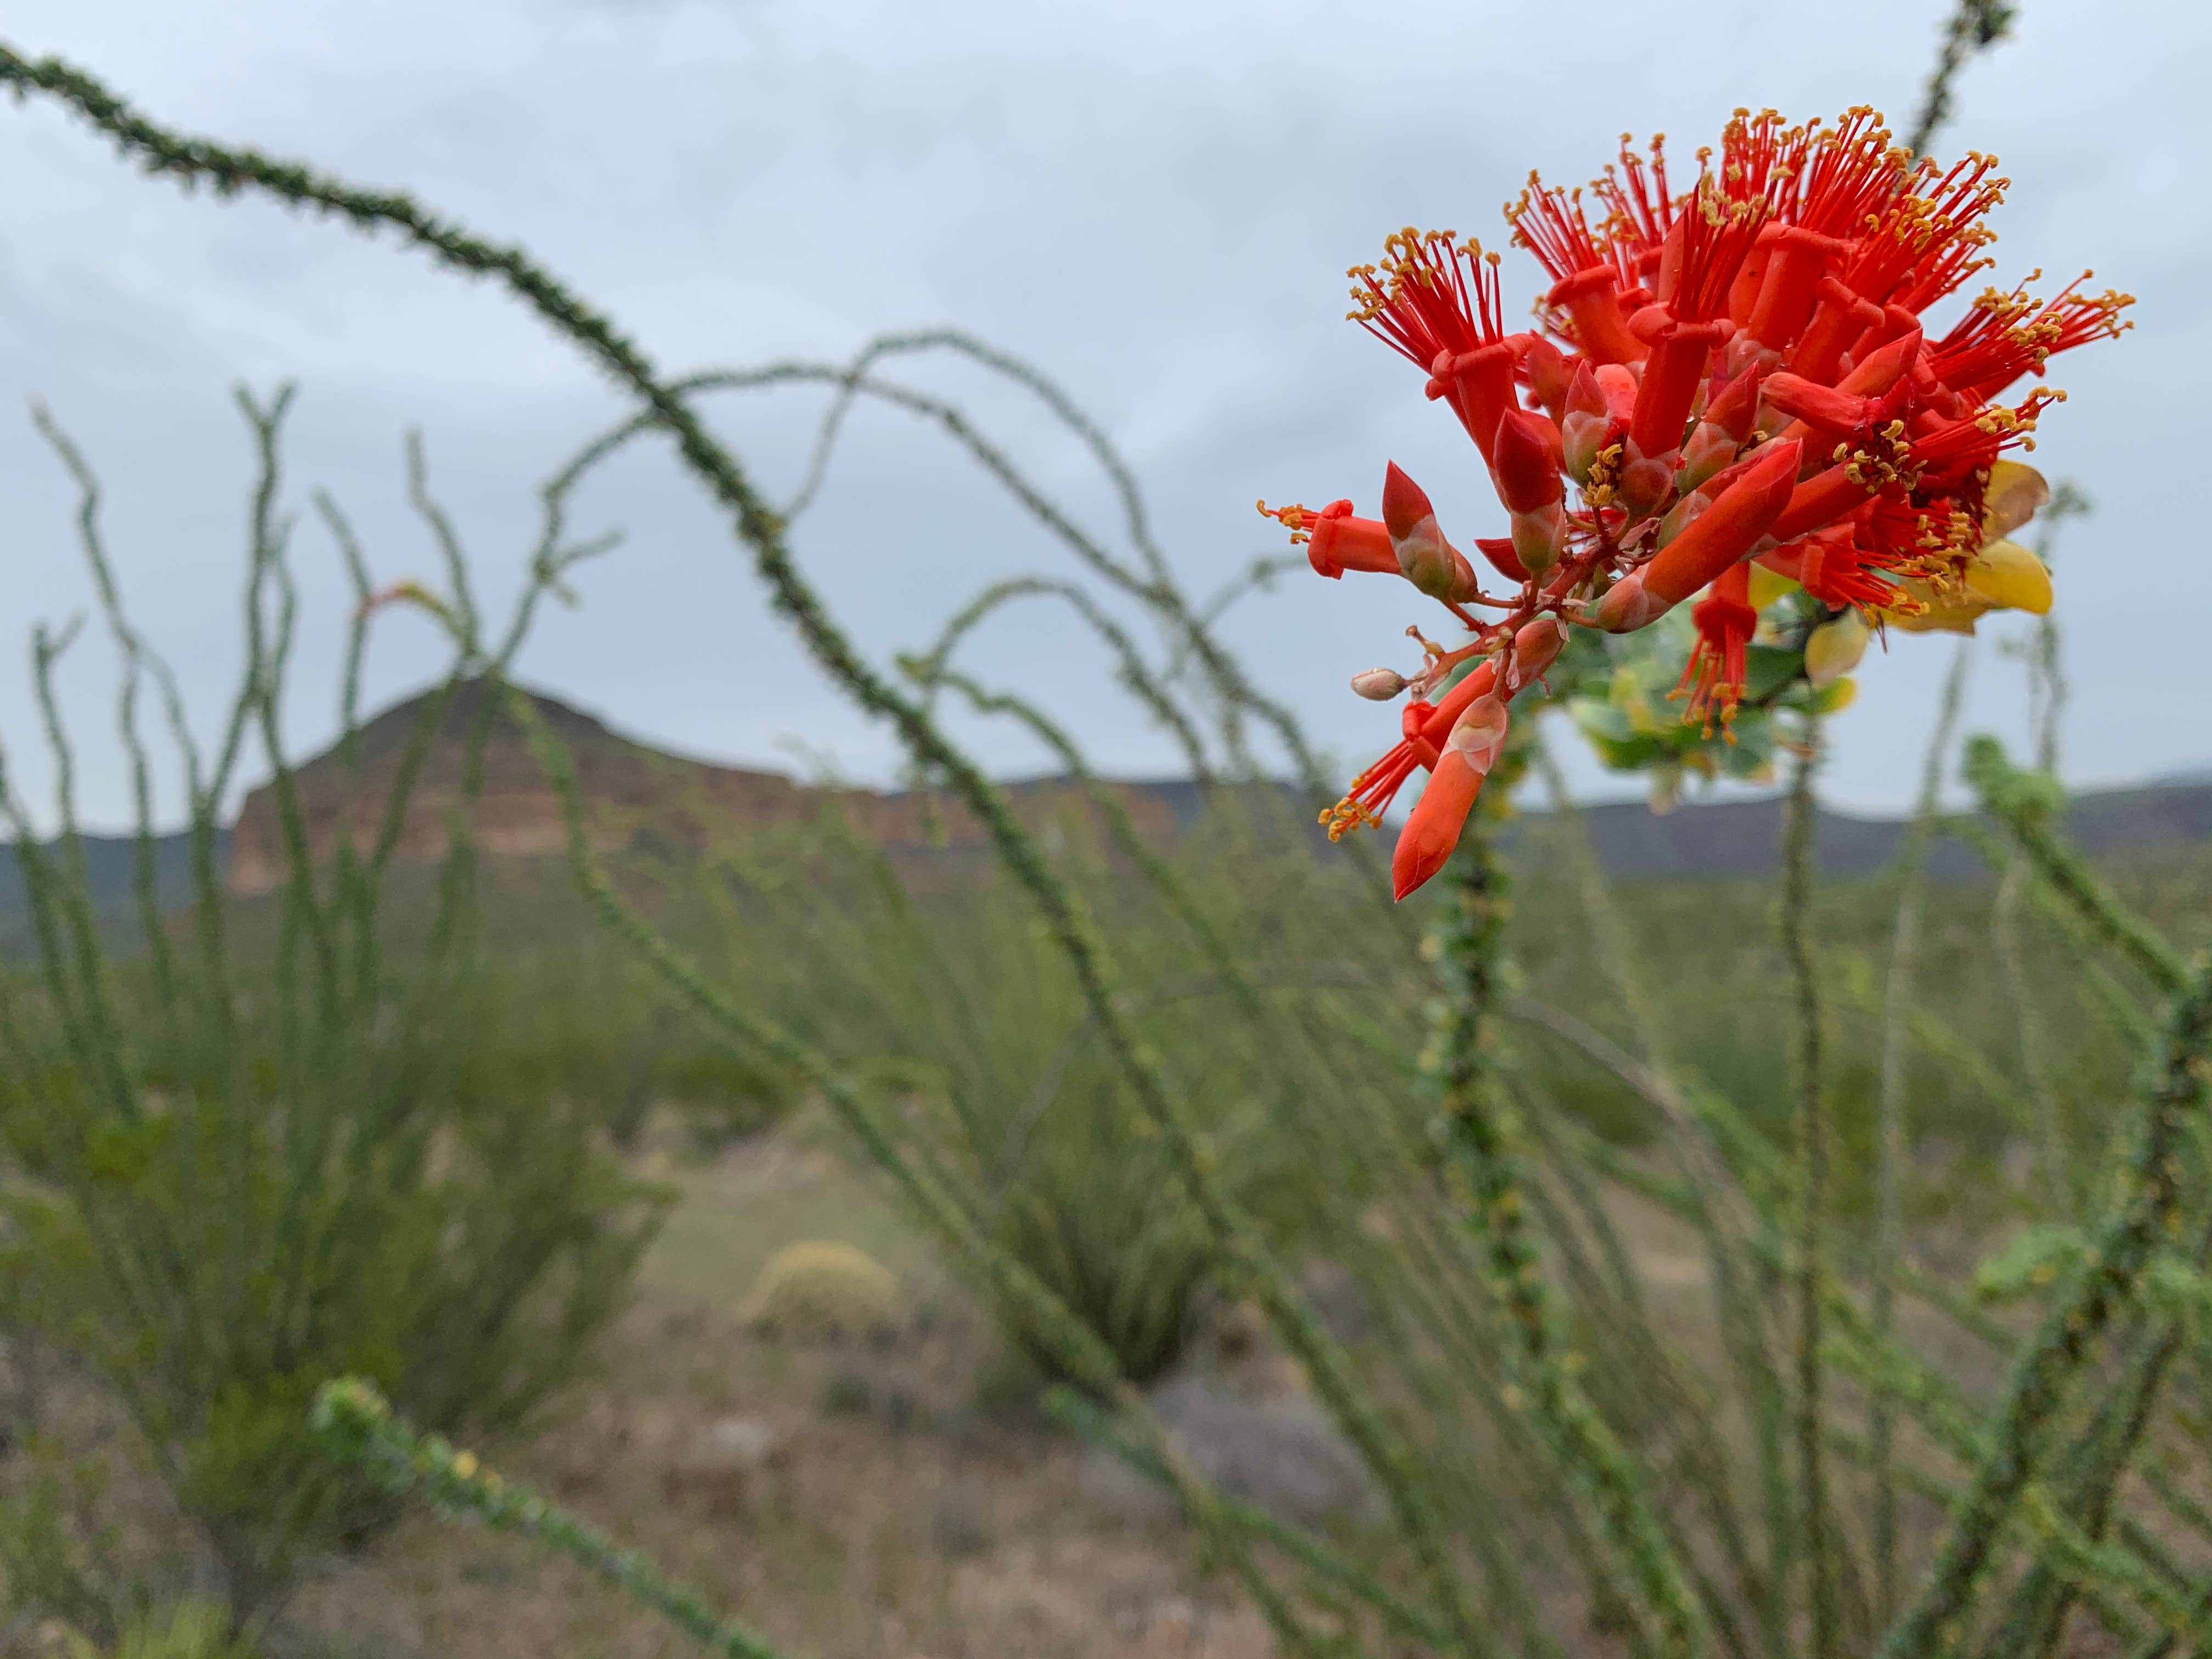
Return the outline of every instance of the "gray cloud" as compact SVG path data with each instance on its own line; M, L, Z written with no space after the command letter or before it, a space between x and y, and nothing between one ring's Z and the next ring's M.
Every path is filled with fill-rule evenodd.
M1528 168L1586 177L1624 130L1663 129L1687 152L1741 102L1815 114L1865 100L1908 113L1932 52L1939 6L1869 0L1843 27L1826 8L1615 5L1601 32L1546 8L1402 5L1370 27L1340 6L1136 3L1081 9L988 4L558 3L248 0L193 17L140 0L17 0L6 27L16 47L76 58L162 118L390 184L536 251L674 367L846 354L877 329L957 323L1034 359L1066 384L1131 453L1181 574L1202 592L1270 545L1252 499L1373 497L1386 458L1421 477L1456 532L1488 533L1497 511L1463 442L1395 359L1342 320L1340 270L1407 222L1503 237L1496 210ZM252 203L218 206L138 179L51 110L6 108L0 156L0 386L46 398L101 468L125 583L210 724L235 665L246 447L226 387L300 380L292 483L329 485L357 516L381 574L429 572L434 552L404 507L398 438L416 423L490 595L511 591L544 473L622 408L594 375L514 307L383 246ZM2146 437L2186 480L2185 389L2204 381L2212 342L2198 311L2208 140L2194 105L2212 63L2212 31L2194 8L2027 6L2017 38L1968 72L1946 147L1997 150L2014 179L1998 275L2088 265L2141 296L2136 332L2053 365L2074 400L2047 420L2039 464L2082 483L2100 506L2063 549L2059 583L2076 685L2068 737L2077 776L2129 777L2212 760L2198 668L2202 547L2184 495L2139 487ZM629 530L629 545L584 578L585 607L549 617L524 670L638 733L705 756L774 764L786 734L832 752L859 777L890 775L892 741L834 699L765 611L740 556L665 455L641 449L591 488L581 517ZM860 639L878 654L916 643L984 580L1062 559L933 433L883 410L862 411L798 544ZM1392 734L1340 688L1349 672L1393 658L1412 609L1401 588L1304 579L1246 604L1228 625L1263 678L1354 764ZM1170 751L1108 687L1099 656L1040 608L987 628L975 660L1062 711L1107 766L1166 770ZM1835 792L1867 805L1902 799L1949 645L1908 638L1863 677L1860 705L1839 723ZM0 424L15 627L84 608L64 483L22 422ZM951 363L898 369L964 399L1044 482L1103 524L1111 501L1079 451L1019 397ZM336 559L307 524L297 546L308 626L290 730L303 748L330 735L343 590ZM732 398L720 419L775 494L803 470L817 393ZM86 743L88 810L112 822L125 799L107 730L110 665L87 647L65 680ZM426 628L399 621L372 660L374 696L407 690L435 658ZM2018 731L2017 671L1985 647L1972 719ZM35 788L27 675L0 659L0 726ZM1042 763L1017 735L975 728L982 752L1010 770ZM1510 293L1534 292L1534 264L1513 255Z

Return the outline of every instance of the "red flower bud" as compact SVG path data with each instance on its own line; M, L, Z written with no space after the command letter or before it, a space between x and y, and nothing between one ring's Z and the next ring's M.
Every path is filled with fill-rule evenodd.
M1555 501L1533 511L1514 513L1510 519L1510 541L1518 564L1540 579L1556 565L1566 545L1567 525L1563 501Z
M1708 404L1702 417L1702 424L1714 426L1739 446L1749 438L1759 402L1761 371L1756 363L1733 377Z
M1562 441L1559 428L1547 416L1516 409L1502 416L1495 438L1491 471L1500 497L1509 511L1516 514L1533 512L1562 500L1565 490L1560 475L1562 465Z
M1486 775L1463 754L1449 749L1440 756L1429 781L1401 833L1392 860L1393 896L1401 901L1441 870L1449 860Z
M1425 521L1433 528L1434 509L1425 492L1395 462L1388 463L1382 503L1383 521L1393 544L1410 538L1420 530Z
M1563 415L1571 377L1564 355L1548 340L1540 336L1531 336L1522 363L1532 392L1556 422Z
M1917 325L1865 356L1838 385L1837 391L1869 398L1879 398L1891 390L1908 372L1917 359L1923 339Z

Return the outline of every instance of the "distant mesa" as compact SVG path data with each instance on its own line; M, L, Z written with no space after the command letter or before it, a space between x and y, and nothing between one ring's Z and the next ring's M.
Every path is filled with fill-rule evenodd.
M587 833L598 851L613 854L648 845L698 853L721 835L808 821L828 805L842 805L857 828L901 862L971 857L984 850L985 832L969 813L941 795L807 785L780 773L732 768L672 755L619 735L594 717L541 692L526 694L570 751L587 811ZM318 860L332 855L344 836L359 849L374 846L434 690L387 708L358 729L351 752L337 746L295 766L291 778L309 848ZM480 753L482 782L467 817L475 846L492 856L551 857L564 851L567 831L562 805L510 714L493 709ZM404 862L434 862L447 851L471 759L472 736L486 713L486 686L473 680L456 687L427 748L399 824L393 856ZM284 836L273 785L264 785L246 795L230 838L228 886L234 897L254 897L276 890L285 878ZM1117 784L1141 830L1167 837L1195 817L1200 803L1191 783ZM1027 817L1077 792L1070 779L1047 779L1008 785Z

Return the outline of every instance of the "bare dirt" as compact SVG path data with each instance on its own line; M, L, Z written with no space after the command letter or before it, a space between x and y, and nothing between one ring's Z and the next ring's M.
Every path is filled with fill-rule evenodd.
M530 1437L486 1452L499 1467L638 1548L795 1654L894 1659L1147 1654L1242 1659L1273 1651L1263 1626L1228 1582L1199 1573L1177 1523L1109 1507L1086 1491L1080 1449L1014 1413L978 1407L976 1378L997 1363L990 1329L883 1196L801 1130L735 1149L702 1169L662 1156L658 1170L685 1194L647 1267L636 1305L605 1341L602 1367ZM332 1569L302 1595L293 1616L339 1650L368 1659L436 1654L480 1659L641 1659L691 1652L685 1640L574 1568L521 1543L419 1516L363 1559ZM890 1341L793 1342L745 1329L736 1311L754 1274L778 1246L800 1238L839 1240L865 1248L898 1274L908 1311L904 1330Z

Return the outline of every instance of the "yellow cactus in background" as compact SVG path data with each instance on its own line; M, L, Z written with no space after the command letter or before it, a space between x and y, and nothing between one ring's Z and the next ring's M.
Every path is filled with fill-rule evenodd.
M897 1282L891 1273L856 1246L830 1241L802 1241L783 1247L765 1265L739 1308L739 1316L748 1327L784 1334L836 1337L864 1336L892 1331L899 1324Z

